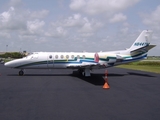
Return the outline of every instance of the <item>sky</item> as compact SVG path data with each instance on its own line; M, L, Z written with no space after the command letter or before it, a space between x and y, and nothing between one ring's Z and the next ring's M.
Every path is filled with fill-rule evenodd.
M81 51L92 52L122 50L130 47L142 31L143 30L152 30L153 32L151 44L158 45L149 52L149 56L160 56L160 1L158 0L91 0L26 0L0 0L0 51L8 52L15 51L40 52L83 52Z

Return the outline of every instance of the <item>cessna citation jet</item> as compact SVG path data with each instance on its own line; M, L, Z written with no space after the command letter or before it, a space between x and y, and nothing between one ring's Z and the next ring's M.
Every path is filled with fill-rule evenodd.
M106 52L97 52L93 53L87 52L35 52L23 58L14 60L6 63L5 64L6 67L20 69L19 74L20 76L24 75L24 69L76 69L84 76L91 76L90 71L94 69L98 69L112 67L116 65L118 65L127 63L144 59L148 56L147 55L148 51L152 48L156 46L154 45L150 45L150 43L152 32L147 30L144 30L132 45L131 47L125 50L114 51Z

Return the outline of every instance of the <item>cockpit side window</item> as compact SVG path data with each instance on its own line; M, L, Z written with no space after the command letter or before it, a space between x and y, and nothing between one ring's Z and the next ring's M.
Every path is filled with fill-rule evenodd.
M28 59L37 59L38 58L38 54L34 53L36 54L32 53L27 56L25 57Z
M34 53L32 53L28 55L24 58L31 59L33 55L33 54Z

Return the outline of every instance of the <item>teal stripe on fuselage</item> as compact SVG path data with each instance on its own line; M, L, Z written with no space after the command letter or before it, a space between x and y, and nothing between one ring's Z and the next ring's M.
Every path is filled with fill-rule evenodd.
M138 57L130 59L126 59L121 62L132 62L137 60L141 60L147 57L147 54L144 55L139 57Z
M80 59L78 62L77 59L71 60L54 60L54 64L80 64L84 62L97 63L91 58L87 59L89 58L85 59ZM16 68L30 67L33 66L38 65L42 65L43 63L43 65L47 64L45 65L49 64L53 64L53 61L41 61L37 62L34 62L22 65L15 67Z

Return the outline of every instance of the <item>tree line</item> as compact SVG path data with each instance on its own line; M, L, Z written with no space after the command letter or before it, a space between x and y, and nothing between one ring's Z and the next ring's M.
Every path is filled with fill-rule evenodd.
M18 52L7 52L5 53L0 55L1 58L21 58L26 56L22 53Z

